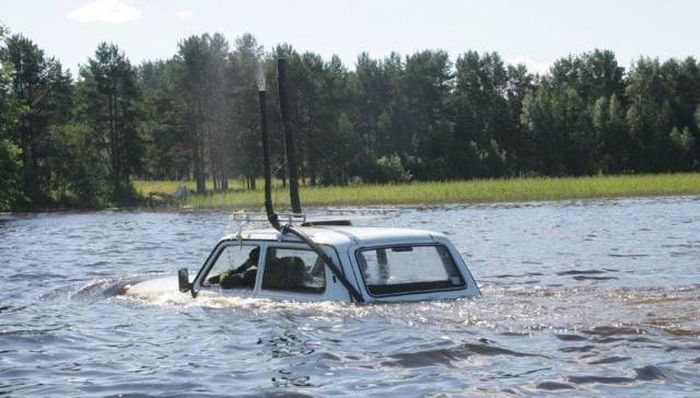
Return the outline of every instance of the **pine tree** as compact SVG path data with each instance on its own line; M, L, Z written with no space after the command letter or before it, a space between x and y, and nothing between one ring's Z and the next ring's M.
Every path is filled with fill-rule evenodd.
M137 83L136 70L115 44L100 43L93 58L89 59L87 65L81 68L81 76L80 89L82 102L81 117L88 126L98 153L107 169L109 176L112 198L118 202L129 201L133 195L130 177L140 171L144 148L138 129L140 125L141 117L140 107L141 93Z

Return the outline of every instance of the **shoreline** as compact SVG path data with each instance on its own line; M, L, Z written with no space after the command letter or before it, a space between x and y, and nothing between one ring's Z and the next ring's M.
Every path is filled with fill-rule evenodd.
M700 172L671 174L544 178L490 179L443 182L417 182L405 184L316 187L302 187L300 191L301 200L305 207L362 206L384 206L409 205L420 206L462 204L505 203L572 200L695 195L700 194ZM263 194L261 190L197 195L191 195L180 203L195 209L221 210L226 209L262 209ZM287 190L277 186L273 191L273 200L277 208L290 207Z
M674 174L662 174L544 178L490 179L438 182L417 182L405 184L311 187L301 187L300 194L303 205L308 208L337 207L359 207L396 206L419 207L500 203L551 202L574 200L615 199L686 196L700 195L700 173L678 173ZM136 181L143 199L142 203L131 206L89 209L59 207L35 210L0 213L0 220L24 214L71 212L140 211L179 211L258 210L263 207L263 190L249 191L239 190L223 193L191 194L183 199L168 198L161 203L147 204L148 198L153 192L145 193L149 186L161 188L166 184L177 185L177 181ZM290 207L287 189L278 186L273 188L273 198L276 208L282 210Z
M438 208L445 208L456 209L476 206L513 207L536 206L554 204L575 205L579 203L630 200L640 200L684 198L691 200L700 200L700 193L694 194L666 194L638 196L595 197L585 198L575 198L551 200L525 200L482 202L411 203L399 204L375 204L367 205L367 210L386 210L390 211L406 209L411 210L428 210ZM132 212L137 213L207 213L244 211L251 212L257 211L264 212L263 207L257 208L215 208L183 206L152 206L112 207L100 209L77 209L73 208L47 209L33 212L29 211L5 211L0 213L0 223L44 215L59 215ZM330 209L347 210L363 210L354 205L310 205L304 207L305 213ZM275 209L279 212L284 213L290 212L289 208Z
M428 203L372 204L367 205L368 209L390 210L394 208L403 209L414 209L423 210L440 207L449 207L454 208L476 206L507 206L530 205L556 203L599 201L634 200L652 199L695 198L700 199L700 193L666 194L642 195L586 197L554 199L531 199L504 201L462 202ZM213 207L194 207L186 205L170 206L140 206L110 207L93 209L67 208L44 209L35 211L5 211L0 213L0 222L11 221L20 218L45 214L78 214L123 212L180 213L201 213L227 211L257 211L264 212L264 208L243 207L239 208ZM335 209L357 209L357 205L314 205L307 205L303 208L312 210ZM291 210L287 207L283 207L277 211L286 213Z

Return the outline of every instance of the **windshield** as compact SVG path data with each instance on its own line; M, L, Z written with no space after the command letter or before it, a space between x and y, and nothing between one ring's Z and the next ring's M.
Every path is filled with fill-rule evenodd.
M357 258L365 283L370 294L375 295L382 295L461 288L465 283L447 248L441 245L423 245L421 246L399 246L376 248L358 251Z

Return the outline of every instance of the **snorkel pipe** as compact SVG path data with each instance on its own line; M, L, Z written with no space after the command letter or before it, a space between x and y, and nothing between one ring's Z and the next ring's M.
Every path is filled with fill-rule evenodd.
M259 94L261 121L261 128L264 170L264 188L265 200L264 204L268 219L272 227L283 234L290 234L296 236L321 258L336 278L348 291L352 299L359 303L365 302L362 295L348 280L342 271L326 253L322 247L290 222L282 226L279 221L279 217L274 211L271 195L271 177L269 140L266 116L267 111L266 98L266 93L265 89L260 89ZM289 124L287 109L285 66L285 61L282 57L278 62L278 81L280 101L280 109L283 121L283 127L285 135L285 143L288 162L291 201L293 213L301 213L301 208L298 191L298 182L296 178L296 166L294 154L293 136Z

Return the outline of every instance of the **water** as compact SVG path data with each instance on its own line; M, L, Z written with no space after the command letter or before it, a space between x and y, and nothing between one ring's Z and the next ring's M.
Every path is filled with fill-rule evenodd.
M34 395L107 396L123 394L202 396L234 395L363 395L402 396L429 395L541 395L556 393L596 396L604 394L698 396L700 389L700 201L698 197L666 198L409 209L376 222L431 229L447 233L463 254L483 292L481 299L407 304L373 305L290 303L251 299L200 297L194 300L181 293L150 301L136 300L117 294L125 283L174 272L181 266L198 267L228 226L226 213L183 214L134 212L61 214L42 214L0 222L0 265L3 269L0 296L0 395Z

